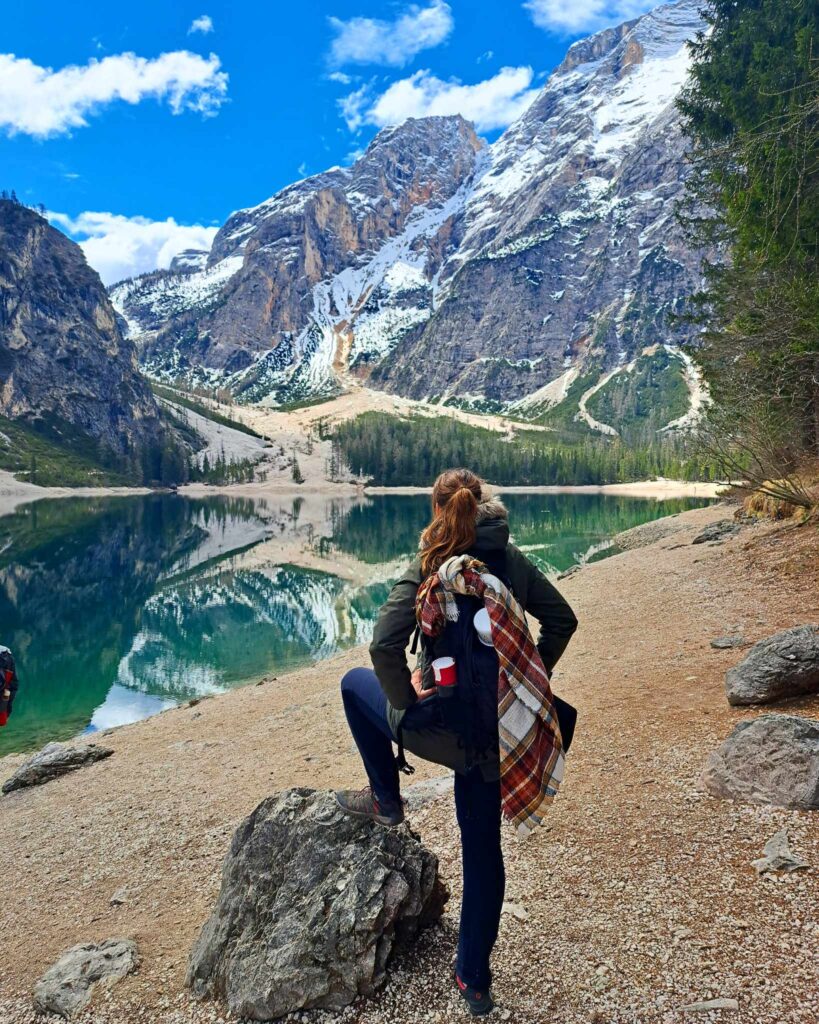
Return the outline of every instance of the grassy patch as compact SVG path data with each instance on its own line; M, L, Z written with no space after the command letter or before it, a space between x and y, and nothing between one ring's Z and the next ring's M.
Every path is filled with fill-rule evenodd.
M321 405L330 401L339 396L338 393L327 395L322 395L314 397L295 400L283 403L275 407L274 411L289 412Z
M195 396L151 382L151 387L155 395L161 398L190 410L214 422L258 438L263 438L263 435L246 424L242 422L223 415L197 400Z
M59 440L44 435L30 426L0 417L0 468L12 472L17 479L43 486L117 486L133 484L133 480L107 466L94 454L94 443L87 435L65 431Z

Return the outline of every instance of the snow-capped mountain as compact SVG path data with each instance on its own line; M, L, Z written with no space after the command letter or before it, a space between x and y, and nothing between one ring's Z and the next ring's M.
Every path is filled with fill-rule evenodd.
M461 117L426 118L383 130L355 164L300 181L256 207L233 214L216 237L205 267L193 253L170 270L122 283L111 294L152 375L224 384L250 400L274 402L337 390L354 376L375 386L417 398L510 404L537 397L550 402L582 368L594 364L601 372L628 365L647 346L685 341L685 330L667 319L698 281L699 257L686 248L672 211L687 173L675 101L688 70L687 43L702 26L698 0L680 0L574 44L527 112L489 147Z

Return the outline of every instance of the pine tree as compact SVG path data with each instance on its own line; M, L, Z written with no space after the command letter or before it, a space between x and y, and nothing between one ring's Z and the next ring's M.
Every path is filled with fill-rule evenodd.
M714 398L710 439L719 456L753 477L792 475L805 455L819 456L819 123L819 24L816 3L797 0L756 0L752 3L712 0L705 13L710 28L693 42L691 83L678 102L691 143L693 168L683 220L696 244L720 248L726 257L707 264L707 287L696 300L696 318L704 327L701 361Z

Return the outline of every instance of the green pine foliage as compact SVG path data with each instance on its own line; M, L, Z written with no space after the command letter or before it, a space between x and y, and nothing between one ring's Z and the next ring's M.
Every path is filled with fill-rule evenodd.
M585 422L576 420L579 402L584 393L599 381L602 371L602 364L596 361L587 366L586 371L570 384L562 401L558 404L546 410L536 418L536 422L553 427L567 440L577 440L591 436L589 428Z
M232 462L228 461L223 450L217 457L211 460L205 454L200 464L195 458L189 470L189 477L192 482L199 482L219 486L251 482L256 478L257 459L246 459Z
M656 432L688 411L690 399L680 360L670 355L665 348L659 347L654 353L638 357L632 372L617 374L587 401L586 408L599 421L610 425L618 431L626 443L641 445L650 443Z
M379 486L430 486L441 471L454 466L467 466L496 485L516 486L601 484L645 479L658 476L680 479L717 479L714 467L689 456L681 442L666 438L638 448L616 441L589 437L581 443L569 445L542 431L519 430L510 441L506 436L447 417L434 418L419 416L401 418L384 413L370 412L338 425L333 434L333 464L340 470L344 465L359 477Z
M135 482L129 473L112 469L108 459L101 460L86 436L57 442L21 422L0 417L0 468L14 474L17 479L43 486L118 486Z
M699 356L714 399L709 438L729 471L743 463L751 480L792 475L806 459L819 457L819 8L815 0L711 0L705 13L710 29L692 43L692 79L679 102L691 148L692 173L682 217L696 243L710 248L705 291L696 298L694 317L704 328Z

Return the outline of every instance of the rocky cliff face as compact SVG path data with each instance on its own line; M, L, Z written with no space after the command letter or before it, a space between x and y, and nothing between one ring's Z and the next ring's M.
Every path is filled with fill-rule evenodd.
M528 112L489 150L487 163L473 184L458 225L461 241L440 275L435 312L420 337L398 347L392 359L374 371L382 385L409 395L481 396L502 401L524 398L596 355L604 369L627 362L647 344L683 340L685 334L669 325L668 314L697 282L698 256L686 249L674 220L673 207L685 177L684 147L673 102L683 82L688 64L685 43L700 25L696 2L684 0L575 45Z
M111 302L96 272L88 266L79 247L32 210L11 201L0 201L0 416L34 425L54 437L88 438L113 456L137 455L142 448L159 444L166 430L148 384L139 373L134 344L122 339Z
M602 373L630 365L645 346L686 341L685 329L670 324L668 315L697 284L699 257L685 247L672 210L687 174L674 102L688 69L686 43L701 26L697 0L678 0L633 21L574 44L530 109L493 146L484 146L461 117L424 119L381 131L359 162L295 184L256 208L235 213L218 234L204 269L187 269L119 285L112 295L153 374L225 384L251 400L281 401L334 390L355 376L375 386L418 398L497 403L552 401L584 367Z
M334 389L349 363L383 353L406 330L429 317L429 281L442 262L439 237L462 204L463 183L471 180L483 145L462 117L409 120L399 128L384 130L352 168L338 168L295 184L259 206L233 214L216 237L205 270L151 275L118 286L111 294L134 335L142 335L142 357L152 373L224 382L255 399L270 393L309 394ZM387 343L370 323L377 294L387 298L391 337ZM419 307L408 301L418 289L424 294Z

